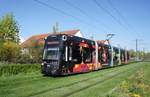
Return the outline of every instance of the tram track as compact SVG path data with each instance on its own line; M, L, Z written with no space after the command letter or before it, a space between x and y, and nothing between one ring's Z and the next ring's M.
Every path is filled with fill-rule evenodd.
M79 89L73 91L69 93L63 95L62 97L66 97L74 94L81 91L96 85L105 81L113 78L114 77L119 75L128 70L125 69L124 71L120 70L121 71L115 71L115 70L107 72L107 76L106 74L105 78L100 77L103 75L99 75L95 76L85 79L72 83L65 85L60 86L53 88L51 88L38 92L32 94L25 97L30 97L40 95L45 93L54 91L59 89L66 88L79 84L84 83L90 81L98 80L97 78L101 78L99 80L97 83L97 81L92 84L86 86ZM115 74L110 74L111 72L115 72ZM128 68L131 69L131 68L132 67Z
M77 90L71 92L60 97L68 97L74 94L84 90L88 88L92 87L103 82L107 80L109 80L116 76L120 74L121 73L116 73L118 74L115 74L106 78L103 79L99 81L92 84L86 86Z
M128 68L128 69L120 72L114 74L105 78L103 78L103 79L98 81L94 83L81 88L66 94L65 94L62 96L60 97L68 97L72 95L82 91L89 88L93 87L99 84L101 84L106 81L113 79L113 78L121 75L124 74L125 71L127 73L132 72L127 70L130 69L132 69L130 68ZM137 70L133 67L131 67L134 69Z
M88 73L86 73L74 75L59 77L44 77L40 74L36 74L20 75L22 76L19 75L11 77L3 78L0 79L0 93L1 97L81 97L89 97L93 96L98 97L98 96L103 97L103 95L108 93L108 91L112 90L116 85L125 80L128 76L133 74L138 70L146 65L146 63L142 62L138 63L134 63L130 65L118 66L114 68L105 69Z
M24 97L30 97L38 95L44 93L52 91L58 89L71 86L79 83L87 81L91 79L97 78L98 77L102 75L98 75L96 76L95 76L85 79L71 83L66 85L62 85L54 88L50 88L39 92L34 93L30 95ZM109 73L113 71L108 71L110 72L106 72Z

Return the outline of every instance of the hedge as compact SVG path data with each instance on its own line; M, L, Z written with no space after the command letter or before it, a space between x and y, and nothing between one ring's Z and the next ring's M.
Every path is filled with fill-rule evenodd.
M38 64L2 64L4 65L0 65L0 76L5 76L16 75L21 73L25 74L33 72L40 72L40 65Z

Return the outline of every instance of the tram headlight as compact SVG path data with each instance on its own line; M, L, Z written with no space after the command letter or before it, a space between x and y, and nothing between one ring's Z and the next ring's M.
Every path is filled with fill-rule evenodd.
M42 67L45 63L46 64L45 60L41 65Z
M43 66L44 64L45 63L40 64Z

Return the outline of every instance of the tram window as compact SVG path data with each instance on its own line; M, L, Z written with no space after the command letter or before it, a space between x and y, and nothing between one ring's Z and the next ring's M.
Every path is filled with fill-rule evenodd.
M124 51L122 51L121 54L121 60L124 61Z
M91 51L89 48L83 48L83 62L86 63L91 63L92 62Z
M103 55L104 53L103 58L104 63L107 63L108 62L109 54L108 47L105 47L104 50Z
M100 50L99 48L98 54L98 58L99 62L100 62L104 61L102 60L103 56L101 55L103 55L103 51L102 46Z
M116 61L118 60L118 53L119 53L117 49L114 49L113 54L114 57L113 60Z
M73 46L72 49L72 61L76 64L80 64L82 62L82 58L80 52L80 47L78 46Z
M69 47L69 61L73 60L72 59L72 47Z
M101 51L100 55L101 53L101 59L100 59L102 64L106 63L107 62L108 54L108 50L104 47L102 47Z

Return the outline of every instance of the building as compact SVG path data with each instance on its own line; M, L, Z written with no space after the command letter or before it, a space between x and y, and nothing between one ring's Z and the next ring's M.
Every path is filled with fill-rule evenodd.
M74 35L74 36L83 37L83 35L79 29L75 30L68 30L57 33L51 32L45 34L35 35L34 35L30 37L21 44L21 48L24 50L26 50L28 48L32 47L36 48L44 44L44 38L50 35L55 34L61 34L59 33L63 34Z

